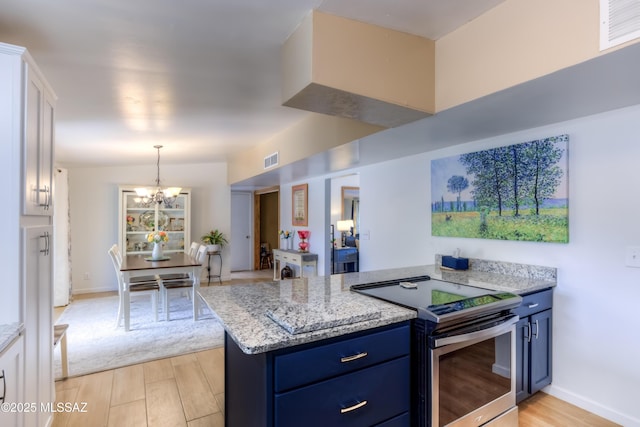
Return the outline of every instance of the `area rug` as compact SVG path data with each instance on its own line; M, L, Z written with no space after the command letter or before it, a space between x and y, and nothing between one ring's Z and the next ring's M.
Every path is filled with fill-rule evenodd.
M70 324L67 333L67 352L69 364L69 376L77 376L183 354L223 346L223 329L205 304L201 302L202 311L197 322L193 320L192 302L184 296L172 295L170 299L170 308L171 320L167 322L161 312L157 323L154 319L149 296L132 296L130 332L125 332L123 326L116 328L115 323L118 306L118 296L113 296L73 301L57 320L57 324ZM54 355L55 377L61 378L60 351L57 347Z

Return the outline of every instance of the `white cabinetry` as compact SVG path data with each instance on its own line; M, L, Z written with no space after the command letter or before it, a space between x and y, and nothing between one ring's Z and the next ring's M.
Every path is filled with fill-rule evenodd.
M25 264L30 266L25 272L26 299L25 326L25 364L28 368L25 372L26 385L25 390L25 402L54 402L53 353L53 310L52 303L53 299L52 290L52 258L51 254L52 240L52 226L24 227ZM52 414L39 412L26 414L27 425L39 426L48 425L47 420Z
M132 186L119 187L119 246L124 254L150 254L154 246L146 240L148 233L155 231L166 231L170 240L164 244L164 253L183 252L190 243L190 189L182 189L180 194L172 202L158 204L154 202L143 203L137 195Z
M0 301L0 325L17 324L22 332L19 345L21 365L17 376L22 403L37 404L37 412L25 413L20 420L27 427L52 425L52 413L40 412L40 404L54 401L53 361L52 290L52 178L55 96L30 55L24 48L0 43L0 180L5 184L4 205L0 212L0 221L3 225L3 243L0 247L0 257L4 264L2 294ZM1 426L15 424L0 421Z
M29 62L25 62L23 73L25 81L26 103L25 109L26 119L24 154L23 158L25 171L23 211L24 215L52 215L53 211L52 178L54 131L54 97L44 84L42 79L38 77L37 73Z
M20 404L24 403L23 387L23 336L18 336L4 351L0 352L0 403L13 404ZM2 410L0 413L0 426L23 426L23 411L8 411ZM8 409L13 409L10 405Z

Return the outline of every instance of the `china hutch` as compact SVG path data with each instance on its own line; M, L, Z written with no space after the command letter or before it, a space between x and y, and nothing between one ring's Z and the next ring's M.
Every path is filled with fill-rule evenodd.
M119 191L119 245L124 255L150 255L154 244L147 242L147 235L154 231L165 231L169 239L164 245L164 253L184 252L186 246L190 245L190 206L191 194L190 189L183 188L178 196L159 204L152 200L147 202L136 194L135 186L120 186Z

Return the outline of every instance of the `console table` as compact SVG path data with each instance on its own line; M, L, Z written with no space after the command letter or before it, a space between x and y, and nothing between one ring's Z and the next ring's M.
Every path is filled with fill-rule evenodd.
M274 263L273 261L274 276L274 280L279 280L278 274L279 268L284 264L292 264L300 267L300 274L302 278L304 275L304 267L313 265L316 277L318 273L317 267L318 255L316 254L295 250L273 249Z

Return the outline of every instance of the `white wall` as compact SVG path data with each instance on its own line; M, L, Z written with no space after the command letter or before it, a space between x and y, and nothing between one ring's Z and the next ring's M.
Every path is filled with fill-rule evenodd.
M325 231L325 178L314 178L303 181L286 184L280 186L280 230L294 230L293 248L297 250L300 240L296 232L298 230L310 230L309 245L309 251L318 254L318 275L324 275L325 255L324 253L330 239L328 230ZM308 226L303 227L299 226L292 226L292 207L291 202L292 190L291 186L308 183ZM313 273L305 270L305 275ZM299 271L295 273L299 276Z
M99 292L117 289L116 277L107 251L111 245L118 242L118 185L153 185L156 174L156 165L147 166L90 168L69 168L69 183L71 227L72 288L74 293ZM199 237L214 228L218 228L230 237L230 189L226 182L227 167L225 162L193 165L161 165L161 184L180 186L192 189L191 212L191 240L199 241ZM223 253L224 260L222 272L223 280L228 280L230 273L229 247ZM85 280L85 273L89 274L89 279Z
M553 356L553 384L545 391L625 426L640 426L640 407L637 403L637 388L640 383L640 268L625 267L625 247L640 246L640 224L637 220L640 204L638 193L640 186L640 105L598 115L480 141L351 170L360 176L361 217L360 268L364 271L406 266L433 264L436 253L449 253L460 247L463 256L547 266L558 267L558 285L554 291ZM430 223L430 160L497 146L512 144L565 133L569 134L569 243L561 244L432 237ZM309 179L309 212L311 236L311 250L322 258L324 242L317 239L323 234L324 214L324 180L332 176ZM281 187L281 226L291 230L291 185ZM370 240L362 237L368 232Z
M640 105L599 115L467 144L366 167L360 169L361 218L362 230L370 230L370 241L360 240L362 271L433 263L435 253L450 253L456 248L461 248L463 256L558 267L558 285L554 292L553 383L548 389L550 393L626 426L640 426L638 387L640 379L640 269L625 267L625 246L640 246L640 199L638 192L640 185ZM569 133L569 244L552 244L471 239L432 237L430 227L430 160L497 146L511 144L565 133Z

